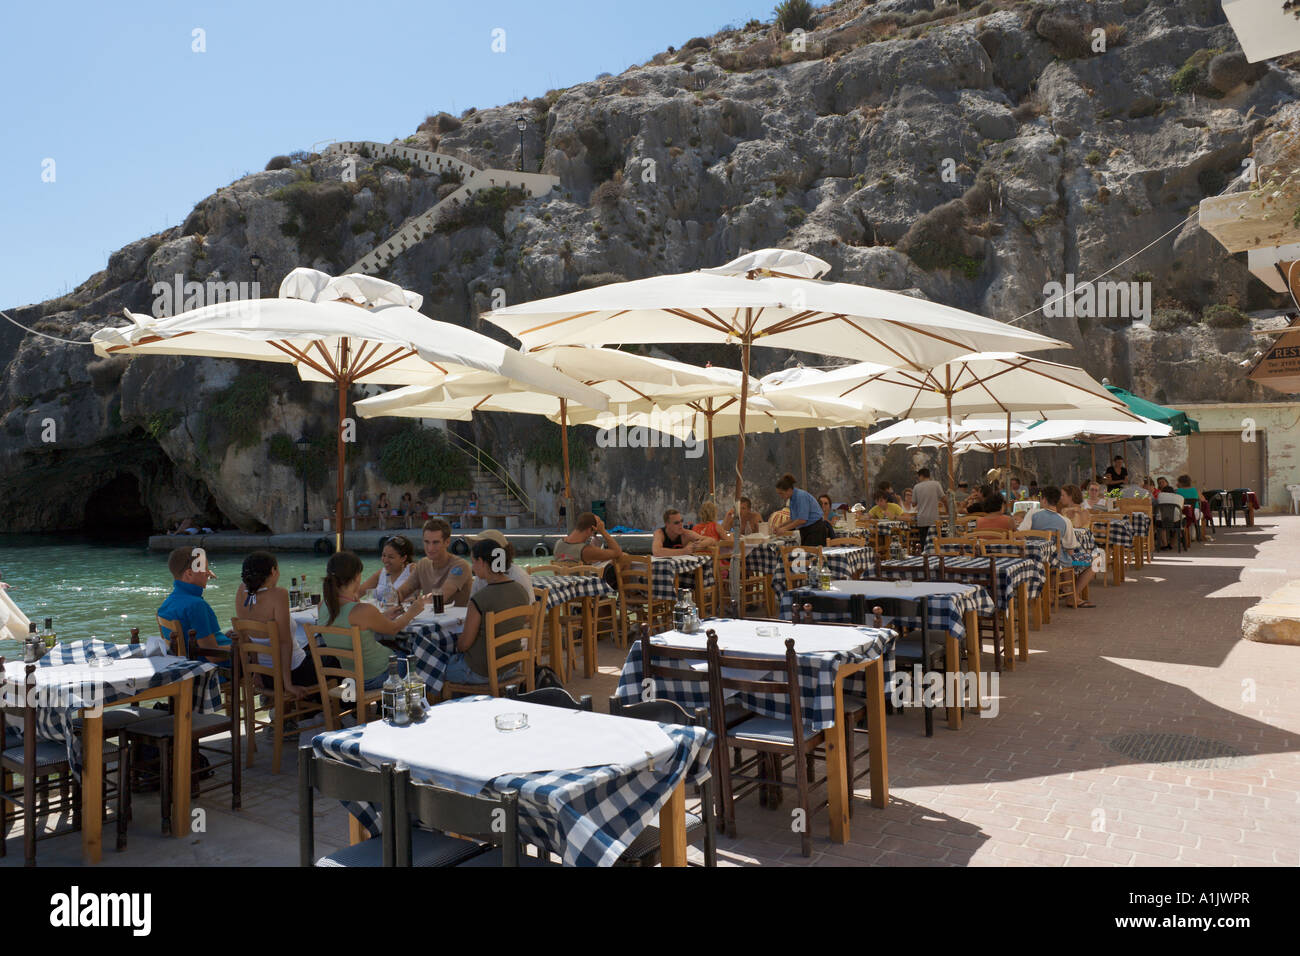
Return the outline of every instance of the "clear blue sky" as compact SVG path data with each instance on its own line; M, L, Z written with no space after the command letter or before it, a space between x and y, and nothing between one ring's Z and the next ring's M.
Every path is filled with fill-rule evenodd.
M307 5L276 0L130 0L125 4L80 1L68 3L5 3L0 19L5 48L0 58L0 104L5 130L0 153L0 309L61 295L104 266L110 251L183 220L199 200L278 155L335 138L387 140L410 135L428 113L494 106L624 69L686 39L754 18L770 21L775 0L566 0L562 2L320 1ZM491 52L492 30L506 30L506 53ZM206 32L206 53L192 52L192 30ZM54 159L55 182L42 182L44 160Z

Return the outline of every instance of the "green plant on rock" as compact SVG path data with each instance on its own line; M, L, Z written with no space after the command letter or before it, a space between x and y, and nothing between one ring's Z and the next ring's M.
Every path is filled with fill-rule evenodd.
M531 428L532 438L524 449L524 459L540 467L563 468L563 451L560 425L543 419L539 426ZM569 426L569 461L571 473L588 471L591 464L591 454L595 431L586 428L580 429Z
M814 16L814 9L809 0L783 0L774 9L775 21L777 26L783 31L788 33L797 28L807 30L811 28Z
M317 183L302 179L273 193L271 198L286 204L291 214L281 228L283 234L297 237L299 248L308 258L323 258L329 261L335 260L341 252L344 237L342 227L352 207L354 195L346 186L336 183Z
M1207 325L1216 328L1239 328L1249 324L1249 317L1239 309L1233 306L1225 304L1216 304L1207 307L1202 314L1202 318Z
M524 202L528 197L527 192L521 189L502 187L493 187L479 191L468 200L446 211L438 220L434 230L440 233L449 233L468 226L485 226L492 229L500 238L505 239L505 217L507 210Z
M215 395L205 408L203 433L206 439L211 424L218 424L223 427L229 439L230 446L236 449L254 446L258 442L269 404L271 392L269 379L264 371L255 368L243 369L230 384Z
M471 481L465 458L449 444L440 430L425 428L412 421L401 429L385 443L380 453L379 464L380 474L394 485L416 485L433 488L435 493L468 487Z
M303 475L310 489L318 490L324 487L332 470L337 467L337 439L331 431L312 437L306 448L300 448L288 434L278 433L270 437L268 444L268 456L271 460L285 465L293 469L295 473ZM348 444L345 448L345 462L353 460L356 453L356 444Z
M166 408L152 416L146 428L146 432L156 441L174 428L180 417L177 411L173 408Z

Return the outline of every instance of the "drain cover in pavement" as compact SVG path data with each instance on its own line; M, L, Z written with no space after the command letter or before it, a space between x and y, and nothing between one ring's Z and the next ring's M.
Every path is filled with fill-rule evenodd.
M1239 766L1247 758L1243 753L1219 741L1188 735L1158 733L1154 734L1133 734L1118 736L1109 741L1110 749L1144 763L1173 764L1185 769L1231 769Z

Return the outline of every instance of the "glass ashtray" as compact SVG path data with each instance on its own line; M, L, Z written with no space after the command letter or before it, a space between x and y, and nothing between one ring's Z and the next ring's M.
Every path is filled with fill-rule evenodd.
M521 712L501 713L495 717L495 725L499 732L511 732L528 728L528 719L526 714Z
M780 631L779 627L771 625L765 625L756 627L756 633L759 638L780 638Z

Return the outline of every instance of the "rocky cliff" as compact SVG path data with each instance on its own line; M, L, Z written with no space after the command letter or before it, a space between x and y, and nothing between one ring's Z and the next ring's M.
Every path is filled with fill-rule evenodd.
M1295 59L1249 66L1214 0L1111 0L1034 3L845 0L819 9L803 33L759 21L688 41L622 73L501 107L428 117L405 142L502 169L521 163L516 117L527 118L522 164L560 177L560 188L540 199L502 193L473 204L393 261L382 275L425 296L425 313L503 337L479 318L498 289L512 303L613 280L713 266L759 246L797 246L830 261L834 279L902 290L1044 332L1075 346L1055 356L1162 402L1266 399L1237 366L1255 354L1246 311L1282 305L1195 223L1195 204L1205 196L1249 186L1238 177L1258 138L1296 120L1300 80ZM195 512L248 529L289 530L300 518L304 463L284 448L287 438L329 436L335 409L328 388L299 384L291 370L194 359L97 360L83 343L94 328L155 307L160 283L259 280L264 295L300 263L337 273L457 187L455 181L402 163L336 152L284 156L204 199L181 226L130 244L68 297L6 311L44 336L0 327L8 363L0 399L0 529L64 530L112 522L137 530ZM704 461L673 449L599 449L590 429L575 429L575 497L608 499L611 520L650 526L666 503L693 509L707 488ZM556 431L529 419L487 414L456 428L507 465L551 519L559 481ZM1151 285L1151 315L1043 314L1048 284L1094 278L1124 260L1108 279ZM809 486L847 499L861 483L855 432L808 432ZM800 464L795 435L752 438L746 478L767 510L775 475ZM352 487L393 492L377 465L398 425L363 421ZM734 347L663 347L653 353L736 366ZM873 451L872 475L902 481L916 456ZM755 349L760 374L797 360L825 366L836 359ZM332 497L318 458L310 473L312 517L330 512ZM1038 455L1039 475L1061 478L1082 456L1072 451ZM735 441L718 442L718 486L728 488ZM972 473L989 459L969 456Z

